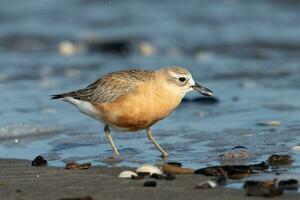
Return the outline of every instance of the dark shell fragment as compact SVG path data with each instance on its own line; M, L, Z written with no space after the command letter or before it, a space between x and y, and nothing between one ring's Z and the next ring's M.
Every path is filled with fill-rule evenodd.
M256 196L271 197L278 196L282 194L283 193L283 189L278 187L276 187L276 179L272 179L274 180L260 181L247 181L245 182L243 187L246 191L247 196Z
M137 180L144 179L145 176L143 175L139 175L139 174L136 176L132 175L131 177L132 179Z
M195 171L195 174L202 174L208 176L224 176L233 179L239 179L249 175L258 171L263 171L267 170L269 166L264 162L262 162L258 164L248 165L233 165L215 166L202 168Z
M270 156L267 161L269 165L273 166L280 165L291 165L294 160L293 159L290 155L285 155L275 154L271 156Z
M278 186L278 187L283 189L286 190L298 190L299 185L298 180L294 179L290 179L288 180L283 180L279 181Z
M40 167L47 166L47 160L46 160L41 156L40 155L38 156L32 161L31 165L34 166L39 166Z
M146 181L143 186L146 187L156 187L157 186L157 182L155 181Z
M70 162L68 163L67 163L65 167L67 168L65 169L74 170L82 170L87 169L91 167L91 163L85 163L79 164L75 162Z
M176 177L170 173L166 173L162 175L158 174L153 174L149 177L159 180L163 180L161 179L168 180L174 180Z

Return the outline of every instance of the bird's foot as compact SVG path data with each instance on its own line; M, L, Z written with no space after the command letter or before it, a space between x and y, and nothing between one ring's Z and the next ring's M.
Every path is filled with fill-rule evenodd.
M105 162L110 163L119 163L123 161L125 159L120 155L122 154L115 154L114 152L114 154L106 159L105 158Z
M168 158L169 154L168 156L168 153L164 152L161 154L162 159L164 159L164 160Z

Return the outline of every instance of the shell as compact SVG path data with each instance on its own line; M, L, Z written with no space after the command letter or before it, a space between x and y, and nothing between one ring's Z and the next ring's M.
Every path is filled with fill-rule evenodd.
M150 175L155 174L163 174L163 172L156 166L155 166L148 164L144 164L142 165L136 169L136 172L139 173L150 173Z
M216 182L211 180L207 180L207 181L200 182L196 187L196 189L207 189L214 188L218 186Z
M138 176L135 172L129 171L123 171L117 176L120 178L131 178L133 176Z

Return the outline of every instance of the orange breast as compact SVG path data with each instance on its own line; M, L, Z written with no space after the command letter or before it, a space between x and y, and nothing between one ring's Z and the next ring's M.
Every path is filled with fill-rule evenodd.
M139 86L134 92L128 95L122 96L114 102L98 104L94 104L100 111L102 120L109 125L113 127L117 127L129 130L130 131L136 131L144 129L149 127L158 121L166 117L180 104L182 97L171 93L167 90L165 90L157 84L151 83L144 83Z

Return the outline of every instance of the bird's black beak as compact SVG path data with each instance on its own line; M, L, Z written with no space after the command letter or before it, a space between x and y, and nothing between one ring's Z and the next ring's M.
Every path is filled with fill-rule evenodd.
M196 85L191 86L191 88L206 96L213 96L213 92L209 89L202 86L197 83L194 84Z

